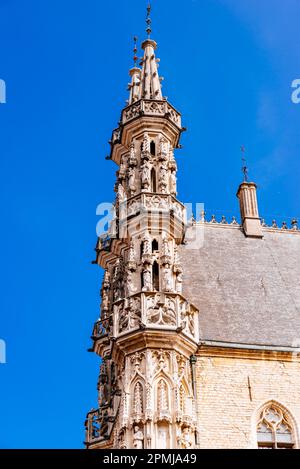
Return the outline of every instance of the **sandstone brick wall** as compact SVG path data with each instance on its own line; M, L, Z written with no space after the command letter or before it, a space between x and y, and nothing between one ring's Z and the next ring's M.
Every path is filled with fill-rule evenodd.
M197 384L199 433L200 448L252 448L255 443L255 429L253 423L257 408L269 400L276 400L289 409L300 427L300 363L296 361L283 361L240 358L197 356L196 375ZM248 382L249 375L252 395L252 403L249 395Z

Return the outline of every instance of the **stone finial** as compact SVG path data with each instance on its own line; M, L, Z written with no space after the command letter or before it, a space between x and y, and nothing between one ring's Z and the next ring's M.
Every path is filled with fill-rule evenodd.
M262 238L263 236L260 218L259 216L258 209L256 191L257 187L255 183L245 181L240 184L237 194L240 202L240 207L242 224L244 232L247 237L251 237Z

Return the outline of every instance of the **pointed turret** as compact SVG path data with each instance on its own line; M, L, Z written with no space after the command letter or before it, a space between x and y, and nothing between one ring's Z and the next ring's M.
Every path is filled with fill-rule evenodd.
M161 86L160 79L158 73L158 69L157 60L155 56L155 52L157 45L155 41L150 39L146 39L142 44L142 48L144 51L144 56L141 63L142 67L141 77L140 96L141 98L150 99L154 99L161 100L162 98Z

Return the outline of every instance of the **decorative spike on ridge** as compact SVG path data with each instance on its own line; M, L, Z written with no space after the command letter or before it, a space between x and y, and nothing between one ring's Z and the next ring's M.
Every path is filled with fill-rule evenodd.
M134 67L137 67L137 59L138 61L137 52L137 38L138 40L137 36L134 36L133 41L134 39L134 48L133 50L134 54L133 59L134 63Z
M137 53L137 36L134 36L133 41L134 39L134 46L133 50L134 54L133 58L134 64L134 68L130 69L129 73L131 77L131 82L128 87L130 94L128 102L129 105L140 99L140 80L141 72L140 68L137 67L137 62L138 58Z
M150 35L152 31L151 26L152 21L150 16L151 12L151 5L149 1L147 8L147 12L146 21L147 26L146 30L148 37L148 39L150 39Z
M242 170L244 177L244 182L249 182L248 175L248 169L246 160L245 155L246 150L243 144L240 148L242 153L242 161L243 167L242 165Z

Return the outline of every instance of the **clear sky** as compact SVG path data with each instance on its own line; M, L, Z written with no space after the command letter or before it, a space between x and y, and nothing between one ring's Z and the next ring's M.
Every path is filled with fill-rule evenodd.
M144 25L146 1L120 0L109 1L89 0L0 0L0 79L6 80L7 104L0 104L0 175L1 207L0 336L7 344L7 364L0 364L0 448L80 448L84 439L83 425L86 412L96 405L96 386L99 360L87 351L93 323L99 315L99 293L102 271L92 264L96 239L96 207L98 203L112 201L116 166L105 158L109 151L108 141L127 97L128 70L132 65L132 37L135 33L141 40L145 38ZM183 149L176 153L179 169L179 198L184 202L204 202L208 212L227 216L238 215L236 191L241 179L240 145L247 147L250 177L259 185L259 212L269 220L276 216L278 223L299 216L300 105L291 102L291 82L300 77L299 0L153 0L153 38L159 43L160 72L165 78L163 92L183 115L183 122L189 130L182 137Z

